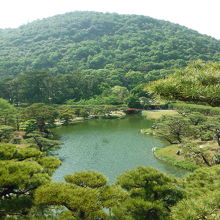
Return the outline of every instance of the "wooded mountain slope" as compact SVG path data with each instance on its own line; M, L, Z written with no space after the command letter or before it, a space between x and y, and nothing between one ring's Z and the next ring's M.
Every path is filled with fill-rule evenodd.
M220 41L210 37L206 36L182 26L144 16L136 15L123 15L106 13L90 12L73 12L62 15L59 15L42 20L38 20L15 29L0 29L0 75L14 75L26 71L37 69L45 69L49 70L53 73L69 73L74 70L112 68L116 69L121 68L125 71L139 71L147 74L147 81L161 76L166 74L168 69L185 66L187 61L196 59L211 60L220 60Z

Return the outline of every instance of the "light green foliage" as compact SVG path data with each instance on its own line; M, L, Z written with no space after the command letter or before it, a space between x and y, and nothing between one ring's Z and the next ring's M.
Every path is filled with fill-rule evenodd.
M188 196L188 197L195 196L199 196L205 193L209 193L207 192L218 190L220 186L220 166L218 165L213 166L208 168L201 168L196 170L192 173L186 176L183 180L183 185L187 192Z
M65 219L66 220L77 220L77 218L73 216L72 212L67 210L68 211L64 211L55 219L61 220Z
M19 191L21 194L25 194L26 190L31 191L32 187L36 187L41 184L49 181L50 177L45 173L43 173L43 168L37 163L33 161L32 162L28 161L16 162L18 161L0 161L1 166L0 167L2 176L1 177L0 185L2 190L1 195L5 195L9 193L12 193L19 194ZM5 189L10 189L10 192L6 192L8 191Z
M181 220L198 220L202 219L211 220L215 220L220 219L220 195L219 191L215 190L217 191L206 194L201 194L199 197L191 199L187 199L183 200L176 206L172 209L171 219L176 220L176 219Z
M79 116L85 118L89 116L88 112L84 109L80 109L79 114Z
M21 161L21 162L10 160L0 161L0 194L1 204L0 211L1 211L0 215L5 217L8 213L13 216L13 214L18 215L26 215L28 212L32 205L32 191L41 185L50 182L50 177L44 171L42 167L37 163L33 161Z
M61 165L61 161L57 158L53 157L42 157L36 160L44 169L47 174L52 175L55 170Z
M181 110L181 114L176 115L164 116L160 119L156 121L155 125L151 127L151 132L167 141L171 144L181 144L180 152L185 159L194 163L200 166L203 165L210 166L216 163L214 154L218 152L217 151L214 146L210 146L211 143L199 142L199 140L204 141L208 141L216 139L218 144L220 145L220 121L219 117L215 116L216 117L206 116L199 112L190 112L186 110L186 112L182 111Z
M116 209L116 207L113 211L115 215L117 220L141 220L145 219L150 220L168 220L168 211L163 206L163 205L157 202L150 202L140 198L133 199L129 198L131 199L126 200L122 207Z
M43 104L44 103L35 103L28 107L23 109L22 111L22 115L25 120L34 120L36 121L36 125L39 130L43 132L47 132L47 128L52 127L56 118L57 118L58 114L57 110L51 106Z
M145 91L145 84L141 83L143 84L140 84L136 86L132 89L130 90L131 94L135 95L139 97L145 97L150 98L149 94Z
M18 146L11 144L1 143L0 146L0 198L1 202L0 209L0 217L8 215L12 217L17 215L21 217L27 216L31 210L33 206L33 199L32 197L34 189L43 184L49 183L51 179L50 176L60 164L60 162L57 158L49 157L45 157L45 154L37 150L37 149Z
M220 118L219 116L217 117L208 117L206 121L203 122L200 126L201 133L202 135L207 134L208 134L208 135L213 137L213 139L216 139L219 146L220 146Z
M187 198L179 202L177 205L173 207L171 213L172 219L177 219L184 220L189 219L189 220L193 219L198 220L202 219L213 220L219 219L220 215L220 196L219 192L220 182L220 166L219 165L209 168L202 168L198 169L191 174L185 177L182 182L184 187L186 191Z
M15 145L11 144L1 143L0 146L0 159L3 160L7 160L14 159L15 156L17 152L17 147Z
M7 103L9 102L1 98L0 99L0 125L14 125L15 122L16 110L10 103Z
M186 113L188 114L186 115L189 120L190 120L192 124L196 126L201 124L202 123L206 121L207 117L203 114L199 112L194 112L190 113Z
M75 109L71 108L70 106L62 105L58 107L59 117L62 122L63 120L64 125L68 125L74 117L75 115L76 117L75 113L76 115Z
M62 213L59 217L67 215L71 220L71 218L91 220L102 219L107 219L107 214L103 210L103 208L108 208L109 210L113 207L118 205L127 198L127 193L122 190L119 186L110 185L106 186L107 181L105 177L101 174L97 173L93 171L87 171L83 172L80 172L70 175L65 176L65 180L69 183L52 183L39 187L35 192L35 203L43 205L52 205L63 206L67 208L70 212L66 212Z
M5 125L1 125L3 126L0 126L0 142L9 142L12 137L12 134L14 130L14 128L10 126Z
M111 90L111 95L114 97L116 97L116 101L117 100L115 104L120 104L124 103L125 99L129 96L129 92L127 88L126 87L118 86L114 86Z
M31 120L26 120L26 121L21 123L20 128L20 129L29 133L29 132L33 132L33 131L37 130L37 123L35 119L29 119Z
M153 168L147 167L139 167L136 169L127 171L117 178L117 183L123 188L129 192L130 198L124 202L121 206L112 210L118 219L139 219L165 219L168 217L169 207L174 205L183 198L183 192L178 188L176 180L172 177L168 176L161 172Z
M139 167L136 169L127 171L117 178L117 183L123 188L129 191L131 196L132 195L135 197L141 197L150 201L153 201L159 199L163 197L163 193L167 191L167 193L169 193L168 189L172 189L171 185L173 185L173 189L173 190L177 192L175 188L175 184L176 180L173 177L166 175L163 173L154 168L148 167ZM167 200L166 202L172 204L172 202ZM172 199L172 197L169 198Z
M65 178L66 182L70 183L83 187L98 188L103 186L107 183L107 179L101 174L93 171L81 171L83 172L78 172L71 175L66 175Z
M206 63L200 60L191 63L184 69L176 71L175 73L168 77L152 83L147 85L147 89L151 92L164 98L170 100L177 100L199 102L204 102L209 104L213 106L217 106L220 105L220 95L219 97L220 91L220 63L208 62Z
M77 213L79 211L86 212L92 212L97 211L101 208L101 204L98 201L99 192L95 189L80 187L78 187L72 184L60 183L49 183L51 184L44 185L38 188L35 193L35 199L36 203L52 205L62 205L66 206L69 210L74 211L75 209Z
M0 160L4 160L25 161L34 161L41 165L44 169L46 173L52 174L55 170L57 168L60 166L61 162L60 160L54 157L45 157L45 153L42 152L34 148L25 147L17 146L13 144L0 143Z
M178 103L174 103L170 104L173 108L179 111L187 113L194 112L198 112L205 115L206 116L215 116L220 114L220 107L214 107L206 105L190 104L189 104L182 102L176 102Z
M128 195L126 191L122 190L121 186L117 185L110 185L105 187L101 190L101 194L102 202L104 207L110 209L113 207L117 207L119 205L125 200L127 199Z
M138 96L136 95L131 94L131 95L127 97L126 102L128 106L128 107L133 108L140 108L141 106L140 101Z
M186 117L181 115L166 115L161 118L161 120L160 118L156 124L156 129L154 129L157 135L168 141L169 143L174 144L178 143L182 143L186 137L189 138L194 136L194 138L196 134L196 130L195 126L192 125L190 120Z
M21 148L17 147L16 148L16 152L14 156L14 158L17 158L19 160L23 160L29 158L35 158L42 157L44 154L36 149L31 148L19 147Z
M44 137L46 134L38 132L33 132L28 134L27 133L25 141L28 143L34 144L32 145L41 151L44 152L46 152L48 154L52 151L58 149L61 144L61 142L56 140L52 140Z
M126 73L125 78L127 84L127 88L131 89L145 81L144 77L145 75L144 73L135 71L128 71L130 72Z
M195 163L198 165L203 165L210 166L214 164L216 162L213 159L213 157L207 149L208 148L201 148L198 144L194 143L186 143L182 148L182 152L181 152L186 159Z

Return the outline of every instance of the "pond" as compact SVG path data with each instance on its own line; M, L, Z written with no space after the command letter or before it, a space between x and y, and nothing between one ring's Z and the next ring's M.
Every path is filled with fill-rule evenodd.
M161 147L165 144L160 140L152 136L140 134L140 129L150 127L153 122L141 116L136 115L126 116L126 119L96 119L86 120L77 124L70 126L59 127L54 130L60 137L60 139L63 143L62 147L56 152L62 161L62 165L57 169L53 176L54 181L63 181L65 175L84 170L94 170L102 173L107 176L110 182L111 183L115 181L116 176L129 169L133 169L141 165L153 167L170 174L177 176L182 176L187 173L187 171L164 163L158 160L153 156L152 149L154 147Z

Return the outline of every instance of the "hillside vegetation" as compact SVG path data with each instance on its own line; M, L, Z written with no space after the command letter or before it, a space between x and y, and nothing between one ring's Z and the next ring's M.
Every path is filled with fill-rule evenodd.
M92 12L73 12L44 19L33 22L15 29L0 29L0 36L1 51L0 62L0 75L15 74L35 69L47 69L54 73L69 73L74 70L93 69L116 69L120 68L127 72L131 70L147 73L147 80L166 73L165 69L185 66L187 61L196 59L211 60L219 60L220 50L220 41L214 39L182 26L144 16L134 15L126 15Z
M0 30L0 42L1 46L0 59L0 97L6 99L15 104L40 102L61 104L62 103L97 104L127 104L131 107L140 107L139 97L144 97L141 103L148 103L147 96L143 89L143 83L164 77L168 74L174 73L179 68L186 66L188 62L197 59L220 61L220 41L178 25L144 16L130 15L107 14L94 12L73 12L33 22L15 29L8 29Z

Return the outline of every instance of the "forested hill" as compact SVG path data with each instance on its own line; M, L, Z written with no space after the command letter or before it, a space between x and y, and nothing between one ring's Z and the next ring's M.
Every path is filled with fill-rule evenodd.
M182 26L144 16L136 15L126 15L92 12L73 12L62 15L59 15L42 20L38 20L15 29L0 29L0 75L14 75L26 71L35 69L47 69L54 74L59 73L69 73L74 70L91 69L116 69L120 68L127 72L130 70L137 71L147 74L146 78L150 79L154 76L166 73L166 69L185 66L187 61L196 59L211 60L220 60L220 41L210 37L206 36Z

